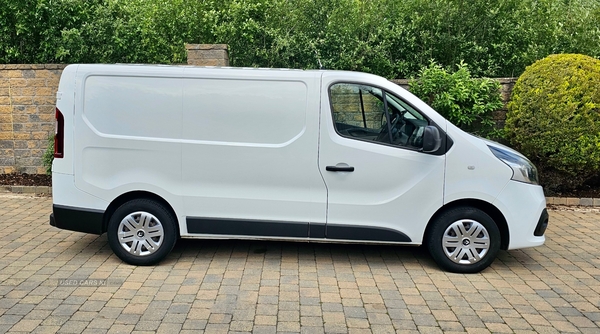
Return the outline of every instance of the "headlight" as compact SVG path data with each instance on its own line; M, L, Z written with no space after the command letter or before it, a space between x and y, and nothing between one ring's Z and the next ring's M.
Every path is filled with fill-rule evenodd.
M507 150L494 146L488 146L492 153L499 159L505 163L512 168L513 172L512 180L528 183L535 184L539 184L538 177L538 173L536 167L527 159L521 156Z

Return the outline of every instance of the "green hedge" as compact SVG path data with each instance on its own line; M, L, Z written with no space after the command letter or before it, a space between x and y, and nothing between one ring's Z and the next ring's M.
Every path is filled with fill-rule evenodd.
M448 71L437 64L433 63L420 71L417 79L409 81L410 91L424 101L451 122L466 131L489 138L498 139L502 137L502 133L496 128L492 113L502 108L503 104L501 99L499 82L493 79L485 78L473 78L466 64L462 63L458 65L458 69L454 72Z
M97 62L180 63L186 60L184 43L224 43L230 46L231 65L273 67L343 69L365 71L391 78L412 77L433 60L446 68L463 61L469 64L474 76L515 76L521 74L527 65L552 53L567 52L600 56L600 3L596 0L505 0L501 1L393 0L197 0L0 0L0 63L66 63Z
M514 87L506 121L506 134L512 145L530 158L539 168L543 183L551 190L559 192L581 187L600 175L600 60L577 54L550 55L528 67L518 80Z

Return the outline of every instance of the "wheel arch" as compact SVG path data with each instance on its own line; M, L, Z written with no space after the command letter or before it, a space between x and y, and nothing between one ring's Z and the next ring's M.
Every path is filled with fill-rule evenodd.
M510 240L510 235L506 219L499 209L490 203L476 199L461 199L448 203L436 211L436 212L430 219L424 234L424 240L426 240L433 226L433 222L443 213L456 207L467 206L473 207L481 210L491 217L498 227L501 237L501 241L500 248L504 250L508 249L508 247Z
M122 205L132 200L137 199L146 199L154 201L164 206L168 210L175 222L175 226L178 238L180 236L180 232L179 227L178 218L172 206L163 198L157 194L145 191L132 191L123 194L114 199L109 205L105 211L103 216L102 229L102 233L108 232L107 231L108 224L112 216L117 209Z

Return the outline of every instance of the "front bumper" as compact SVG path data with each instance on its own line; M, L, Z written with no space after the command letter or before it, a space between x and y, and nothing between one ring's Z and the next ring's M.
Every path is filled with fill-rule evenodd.
M493 204L501 211L506 220L509 232L509 241L508 250L539 246L545 242L545 238L544 233L548 223L548 214L546 208L546 203L544 194L541 186L515 181L509 181Z

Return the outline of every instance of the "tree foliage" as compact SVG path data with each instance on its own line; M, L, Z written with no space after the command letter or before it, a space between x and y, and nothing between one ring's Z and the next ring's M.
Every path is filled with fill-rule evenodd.
M289 0L0 0L0 63L65 63L98 62L177 63L186 62L185 43L223 43L229 45L231 63L235 66L347 69L375 73L389 78L410 77L434 60L445 68L464 61L468 63L474 76L518 76L527 65L552 53L580 53L600 57L600 2L594 0Z
M473 78L466 64L460 63L455 72L448 71L436 63L432 63L427 67L423 68L419 73L418 78L409 82L411 92L427 103L452 123L466 131L486 137L498 138L502 135L495 127L492 113L502 107L499 81L487 78Z

